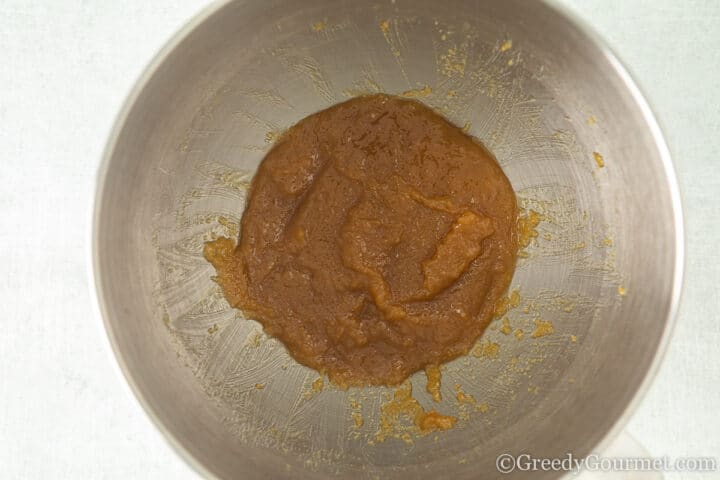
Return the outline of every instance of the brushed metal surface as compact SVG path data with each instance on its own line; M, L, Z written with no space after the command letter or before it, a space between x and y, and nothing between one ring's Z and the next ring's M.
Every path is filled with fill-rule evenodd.
M341 2L314 0L305 2L235 1L212 7L181 32L156 59L131 96L118 121L99 176L93 228L93 267L99 306L119 364L141 403L171 442L204 475L229 478L357 476L363 478L499 477L494 464L498 454L528 452L540 457L587 454L622 424L638 392L645 388L669 334L682 276L682 225L677 189L667 150L649 108L618 61L577 24L544 3L515 0ZM537 236L520 261L512 286L520 291L523 303L508 315L513 327L526 332L522 341L493 327L482 339L500 345L498 358L468 356L444 366L443 403L434 406L424 390L423 374L412 377L416 397L426 406L462 417L458 428L406 442L393 438L377 442L377 419L387 388L311 391L317 374L293 362L279 343L264 336L258 325L229 308L211 278L213 270L201 257L202 242L216 234L236 235L247 186L257 165L279 132L308 114L352 96L376 91L414 94L483 141L498 158L525 208L543 213ZM453 401L455 383L488 408L469 410ZM537 319L552 321L554 333L537 339L530 335ZM594 162L594 151L605 157L603 169ZM365 420L360 428L352 420L358 412ZM559 476L549 471L538 478Z

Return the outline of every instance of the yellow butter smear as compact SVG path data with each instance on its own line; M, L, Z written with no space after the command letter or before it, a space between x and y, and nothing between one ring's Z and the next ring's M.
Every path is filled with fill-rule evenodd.
M485 358L492 359L497 358L499 354L500 346L498 343L486 340L481 343L475 346L472 351L472 355L478 358Z
M531 209L525 215L521 215L518 220L518 244L520 249L526 248L534 238L538 237L538 233L537 228L543 218L543 215Z
M425 368L427 379L427 386L426 388L429 394L430 393L432 397L435 402L440 402L442 398L440 390L441 384L441 372L439 366L435 365L430 365Z
M425 86L421 88L404 91L401 95L408 98L417 98L426 97L432 94L432 88L426 84Z
M412 384L407 381L400 386L396 388L391 399L381 406L381 410L378 430L375 436L375 442L382 442L389 438L397 438L409 444L413 443L413 434L423 436L433 431L450 429L457 423L457 418L453 416L443 415L434 410L426 411L412 395ZM411 423L407 423L408 419Z
M508 311L520 305L520 301L521 299L520 295L519 290L516 289L511 291L507 297L502 297L496 302L493 317L498 318L504 316Z

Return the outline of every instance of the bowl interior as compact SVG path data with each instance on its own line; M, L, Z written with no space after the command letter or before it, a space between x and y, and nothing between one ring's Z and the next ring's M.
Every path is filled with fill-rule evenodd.
M114 349L135 393L171 440L207 473L223 478L344 475L430 478L451 473L456 478L493 478L498 454L528 452L539 457L588 454L619 420L645 378L668 329L678 287L679 217L675 186L657 125L621 67L580 28L546 4L519 0L345 2L310 0L299 6L272 0L228 3L201 18L174 42L135 92L111 142L99 185L94 228L94 268L100 304ZM251 174L279 132L309 114L350 97L379 91L417 97L481 140L496 156L515 188L523 209L541 214L536 236L519 261L512 288L520 292L520 304L506 314L509 331L499 320L486 333L474 353L443 366L443 402L434 405L424 388L424 373L413 376L414 396L426 407L460 417L457 428L420 437L399 429L383 442L377 440L379 414L390 388L312 390L318 374L293 362L278 342L265 336L258 324L229 308L212 279L213 269L201 256L203 242L215 235L236 235ZM474 397L475 403L458 401L457 388Z

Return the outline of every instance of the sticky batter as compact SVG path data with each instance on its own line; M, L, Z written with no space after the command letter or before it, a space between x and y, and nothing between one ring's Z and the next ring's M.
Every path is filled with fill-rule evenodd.
M230 304L261 323L268 334L281 340L296 360L321 372L338 385L398 384L418 369L441 364L468 352L490 321L497 302L506 291L512 277L518 246L516 197L509 182L496 161L481 144L417 101L380 94L355 98L304 118L281 136L260 165L251 187L241 225L239 242L224 237L207 243L203 252L218 272L216 279Z

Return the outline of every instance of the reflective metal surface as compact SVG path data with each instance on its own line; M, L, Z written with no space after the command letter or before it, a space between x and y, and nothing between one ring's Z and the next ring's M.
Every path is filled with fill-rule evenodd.
M183 30L157 58L129 99L110 140L99 177L93 227L93 273L100 311L121 369L142 405L175 447L203 474L222 478L323 478L334 476L365 478L495 478L498 454L527 452L539 457L588 454L620 427L655 369L669 335L682 277L682 226L677 187L662 135L640 93L614 57L573 21L544 3L517 0L340 2L328 0L288 1L231 1L211 8ZM264 336L258 325L229 308L211 278L213 270L201 256L202 243L215 235L235 235L251 174L278 133L306 115L354 95L377 91L416 96L480 139L495 154L516 189L523 208L541 213L538 235L520 260L512 287L520 292L521 304L507 314L510 331L497 322L480 341L497 346L497 354L480 349L443 367L443 402L435 405L424 390L424 374L413 376L414 395L425 407L461 417L457 427L447 432L378 441L378 418L389 389L312 390L317 374L293 362L277 342ZM456 387L477 399L471 406L457 400ZM536 336L539 321L550 322L553 332ZM536 478L559 476L549 471Z

